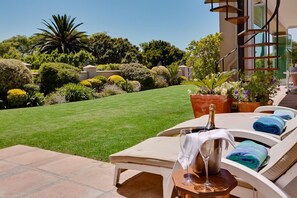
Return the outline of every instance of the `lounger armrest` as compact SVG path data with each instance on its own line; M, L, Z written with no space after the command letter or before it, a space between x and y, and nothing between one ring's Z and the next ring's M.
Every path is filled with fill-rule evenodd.
M275 138L270 135L267 134L262 132L246 130L242 129L228 129L229 132L233 135L235 139L238 138L248 139L251 140L264 144L269 147L271 147L275 145L281 141L281 140Z
M231 174L236 176L242 179L251 185L258 190L258 192L266 196L264 197L275 198L289 198L290 196L272 182L262 175L251 169L236 162L223 158L222 157L222 162L221 164L222 168L227 169Z
M258 107L253 111L256 113L260 113L264 111L268 111L283 110L289 110L293 112L294 112L295 117L297 114L297 110L287 107L281 106L277 106L269 105L267 106L262 106Z

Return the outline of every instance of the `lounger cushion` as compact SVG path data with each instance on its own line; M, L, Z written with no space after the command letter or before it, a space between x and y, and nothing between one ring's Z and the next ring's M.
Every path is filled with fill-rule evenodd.
M152 137L136 145L114 154L110 155L109 158L111 163L130 163L141 164L160 167L173 168L175 162L176 162L179 151L180 153L179 137Z
M287 171L289 168L297 162L297 129L294 130L287 138L274 146L269 150L270 161L269 161L268 165L263 168L259 173L260 173L269 179L273 181L274 181Z

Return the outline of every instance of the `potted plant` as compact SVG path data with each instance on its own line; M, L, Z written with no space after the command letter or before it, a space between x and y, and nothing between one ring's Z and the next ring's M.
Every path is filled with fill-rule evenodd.
M191 91L190 98L191 102L193 111L195 117L200 117L200 116L208 113L208 108L210 104L216 104L216 113L224 113L231 112L232 97L232 92L233 88L232 84L227 81L237 72L234 70L230 71L208 74L204 79L194 79L186 84L192 84L196 86L197 89L193 95Z
M279 87L279 80L274 78L273 73L274 72L264 71L255 71L252 75L242 80L241 84L239 87L235 88L233 93L233 97L238 103L238 110L241 112L253 112L258 106L272 104L271 96L272 98L276 93Z

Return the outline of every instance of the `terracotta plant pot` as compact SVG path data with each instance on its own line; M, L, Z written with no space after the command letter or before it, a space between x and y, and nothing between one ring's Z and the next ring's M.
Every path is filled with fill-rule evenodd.
M216 106L216 113L227 113L231 112L231 109L232 99L229 98L225 96L219 95L205 95L197 94L194 94L190 95L190 97L191 102L193 111L195 118L197 118L205 114L208 114L209 112L209 105L211 104L215 104Z
M238 104L238 108L239 112L254 112L255 109L261 105L260 102L239 102Z

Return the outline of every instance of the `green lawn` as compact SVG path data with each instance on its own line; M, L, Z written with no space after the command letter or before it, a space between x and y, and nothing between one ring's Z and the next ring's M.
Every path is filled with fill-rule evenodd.
M93 100L41 107L13 109L0 111L0 148L20 144L32 146L65 153L73 154L95 159L107 161L110 154L131 146L149 137L155 136L159 132L173 126L183 121L190 119L194 117L192 111L187 90L193 86L182 85L133 93L119 95Z

